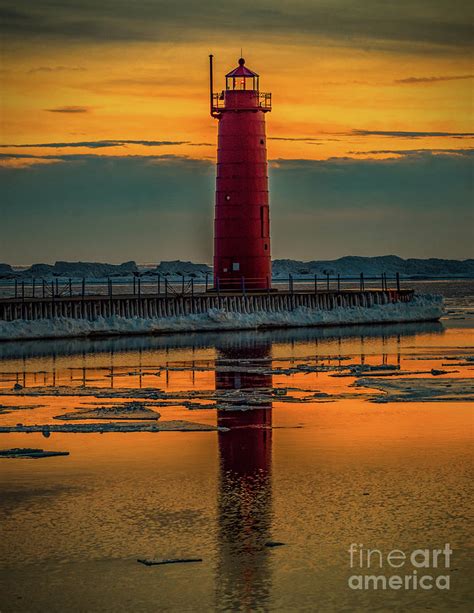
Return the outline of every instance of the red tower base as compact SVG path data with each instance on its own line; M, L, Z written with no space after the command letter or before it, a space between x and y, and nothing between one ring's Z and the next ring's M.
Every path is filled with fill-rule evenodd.
M246 90L227 90L225 94L225 106L219 115L214 245L214 283L216 289L231 290L253 290L271 288L271 269L269 203L265 125L265 112L259 105L259 92Z

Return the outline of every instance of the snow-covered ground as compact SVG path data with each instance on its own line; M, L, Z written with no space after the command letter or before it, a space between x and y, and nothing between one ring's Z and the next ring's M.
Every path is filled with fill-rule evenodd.
M474 260L451 260L434 258L426 259L419 259L413 258L405 259L392 255L387 256L367 257L347 256L335 260L321 261L309 261L305 262L287 259L274 260L272 264L272 273L275 278L287 278L290 274L296 278L318 275L323 276L328 275L335 276L339 274L343 277L357 277L362 273L367 277L378 277L383 273L394 276L398 273L403 277L439 277L462 276L474 276Z
M398 303L368 307L337 308L332 310L309 309L302 306L292 311L269 312L263 311L247 314L228 311L224 309L210 309L207 313L168 318L151 319L131 318L100 318L94 321L79 319L59 318L28 321L0 322L0 340L9 340L39 338L77 337L99 335L151 334L161 333L212 330L232 330L283 327L323 326L368 323L392 323L437 320L442 316L444 310L442 298L438 296L424 295L416 296L411 303Z
M392 255L372 257L345 256L335 260L324 260L302 261L287 259L274 260L272 264L273 279L287 278L290 274L296 278L312 277L316 274L322 277L326 275L346 277L357 277L362 273L367 277L378 277L383 273L393 276L397 273L404 277L427 277L474 276L474 259L460 260L451 260L434 258L426 259L405 259ZM109 277L130 277L137 274L154 276L161 275L170 278L193 277L197 279L203 279L212 273L212 268L207 264L176 260L174 261L162 261L159 265L149 264L141 264L131 261L120 264L113 264L89 262L67 262L59 261L54 264L35 264L30 267L16 267L0 263L0 277L5 279L18 277L23 279L60 277L78 279L105 279Z

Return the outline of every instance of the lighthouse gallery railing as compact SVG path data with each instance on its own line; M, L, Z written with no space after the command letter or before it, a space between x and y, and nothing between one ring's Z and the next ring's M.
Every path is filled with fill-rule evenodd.
M257 108L269 111L272 109L272 93L257 92L255 96L258 96ZM213 112L217 112L225 110L225 101L224 97L225 93L224 91L220 93L212 93L212 108ZM241 110L247 110L243 107L238 109ZM253 109L254 107L248 107Z

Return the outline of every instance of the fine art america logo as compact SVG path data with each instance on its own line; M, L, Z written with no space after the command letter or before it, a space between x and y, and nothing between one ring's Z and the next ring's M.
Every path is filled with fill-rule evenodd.
M372 549L366 548L361 544L352 543L348 551L350 561L351 575L348 580L348 586L354 590L430 590L434 589L443 590L450 590L450 574L444 574L450 567L450 559L453 552L448 542L443 549L417 549L407 552L397 549L386 552L379 549Z

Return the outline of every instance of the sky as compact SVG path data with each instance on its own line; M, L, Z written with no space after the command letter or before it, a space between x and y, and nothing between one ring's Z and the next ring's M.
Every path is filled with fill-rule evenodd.
M261 90L272 92L274 110L266 115L267 124L273 257L305 260L337 258L346 255L396 255L407 257L473 258L472 156L473 148L472 104L473 100L472 4L466 0L270 0L202 1L192 0L77 0L72 4L61 0L1 0L0 11L2 34L0 152L0 261L19 265L60 260L156 262L175 259L211 262L217 124L208 111L208 54L215 55L215 90L222 89L224 74L236 66L242 48L247 66L259 73Z

